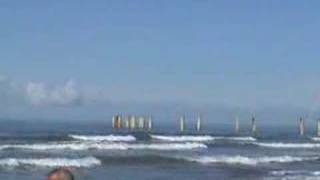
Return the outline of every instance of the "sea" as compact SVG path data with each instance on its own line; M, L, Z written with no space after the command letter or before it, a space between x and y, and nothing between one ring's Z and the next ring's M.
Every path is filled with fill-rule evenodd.
M315 131L307 131L304 136L299 136L296 127L277 126L260 128L256 137L250 136L250 127L241 127L240 133L234 133L232 126L222 125L214 125L206 127L200 132L195 132L191 126L185 133L178 132L176 126L159 126L150 131L140 130L113 130L105 123L92 123L72 124L62 123L56 124L15 122L15 123L2 123L0 127L0 179L13 180L45 180L48 172L57 167L68 167L74 173L76 180L214 180L242 180L287 180L320 179L320 138L315 137Z

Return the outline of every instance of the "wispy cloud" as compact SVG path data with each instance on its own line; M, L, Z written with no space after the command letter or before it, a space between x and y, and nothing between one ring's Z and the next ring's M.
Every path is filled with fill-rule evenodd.
M68 81L64 84L62 86L50 87L44 83L30 82L26 85L26 94L27 98L31 104L36 105L76 105L80 103L82 98L81 91L76 89L74 81L70 80L71 81Z
M105 89L97 88L91 88L90 85L82 86L77 85L75 81L69 80L64 83L60 84L50 84L46 82L40 82L30 81L25 83L17 82L11 79L6 76L0 74L0 106L6 106L9 104L16 106L21 106L19 105L28 106L80 106L87 105L89 106L94 105L109 104L110 102Z
M70 80L63 83L57 84L50 83L46 81L29 81L23 82L14 80L9 77L0 74L0 120L3 118L32 119L37 118L50 120L55 119L67 119L71 120L80 119L101 119L105 117L106 109L110 110L112 108L111 103L107 95L108 94L106 89L97 87L93 88L88 84L85 85L77 84L76 81Z

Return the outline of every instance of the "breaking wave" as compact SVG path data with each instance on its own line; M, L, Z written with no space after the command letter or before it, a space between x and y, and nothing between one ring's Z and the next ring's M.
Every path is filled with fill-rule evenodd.
M216 163L227 164L231 164L252 165L262 164L273 163L288 163L295 162L308 161L317 160L320 158L316 157L300 157L286 156L266 157L255 157L235 156L203 156L201 157L188 158L185 160L206 164Z
M208 147L204 144L200 143L168 143L166 144L138 144L130 145L129 144L128 149L142 149L159 150L188 150L202 148L206 148Z
M320 137L312 137L311 140L316 141L320 141Z
M237 141L256 141L256 139L252 137L228 137L218 136L216 137L207 135L201 136L190 136L192 135L186 136L169 136L155 135L151 135L151 138L157 140L173 142L202 142L218 140L222 140Z
M70 135L70 137L76 140L89 141L103 141L120 142L120 141L127 142L136 141L136 138L134 136L130 135L122 135L124 136L118 135L109 135L101 136L103 135L98 136L94 136L76 135Z
M310 143L283 143L280 142L276 143L253 143L259 146L273 148L307 148L305 149L314 148L320 148L320 144Z
M204 136L169 136L155 135L151 135L151 138L157 140L165 141L176 142L184 142L189 141L189 142L193 141L196 142L207 141L211 141L215 139L211 136L206 136L208 135Z
M188 150L202 148L206 148L208 147L204 144L198 143L177 143L155 144L139 144L117 143L69 143L61 144L54 143L50 144L20 144L2 145L0 146L0 150L13 149L26 149L43 151L46 150L79 150L77 151L94 149L99 150L137 150L141 149L154 150Z
M0 159L0 166L14 167L23 166L31 166L50 167L60 167L64 166L69 167L78 167L76 168L85 167L91 167L101 165L101 161L94 157L86 157L84 158L75 159L61 158L53 158L33 159L26 159L10 158Z
M242 137L213 137L217 140L222 140L237 141L256 141L256 139L250 136L246 136Z
M274 171L271 171L270 174L274 176L285 176L300 175L316 176L319 176L320 175L320 171L314 171L298 170L278 170Z

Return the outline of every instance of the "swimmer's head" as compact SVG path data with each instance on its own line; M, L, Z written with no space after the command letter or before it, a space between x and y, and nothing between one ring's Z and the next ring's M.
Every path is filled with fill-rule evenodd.
M68 169L62 168L57 168L59 169L55 169L48 174L48 180L74 180L74 176L73 175Z

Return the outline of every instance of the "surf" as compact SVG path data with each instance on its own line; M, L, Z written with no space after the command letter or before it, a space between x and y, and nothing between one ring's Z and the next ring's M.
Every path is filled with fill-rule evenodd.
M276 171L271 171L270 174L274 176L292 176L303 175L314 176L318 176L320 175L320 171L314 171L298 170L274 170Z
M148 144L139 144L119 143L49 143L45 144L14 144L2 145L0 146L0 150L17 149L28 149L41 151L52 150L71 150L75 151L88 150L160 150L164 151L169 150L188 150L206 148L208 147L204 144L200 143L170 143Z
M316 148L320 148L320 144L312 143L286 143L278 142L275 142L271 143L254 143L255 145L263 147L274 148L290 148L288 149L297 148L302 148L307 149Z
M200 135L191 136L193 135L172 136L158 135L151 135L151 138L155 140L173 142L205 142L217 140L221 140L236 141L256 141L256 139L252 137L249 136L239 137L218 136Z
M204 164L216 164L214 163L223 164L229 164L234 165L238 164L243 165L256 165L260 164L279 163L286 163L297 162L306 161L317 160L320 158L318 157L302 157L284 156L280 156L252 157L242 156L238 155L234 156L221 155L219 156L201 156L199 157L183 158L189 161L196 162Z
M192 135L186 136L188 135L180 136L172 136L156 135L151 135L151 138L155 140L165 141L174 142L179 142L196 141L198 142L203 141L211 141L215 139L211 136L206 135L202 136L190 136Z
M83 168L81 167L87 168L101 165L101 161L98 159L94 157L85 157L83 158L74 159L66 158L37 158L39 159L33 158L20 158L10 158L0 159L0 166L10 167L27 166L51 167L70 167Z
M311 137L311 140L314 141L320 141L320 137Z
M118 142L122 141L123 142L129 142L136 141L136 138L134 136L130 135L95 135L97 136L89 135L70 135L68 136L75 140L88 141L105 141Z

